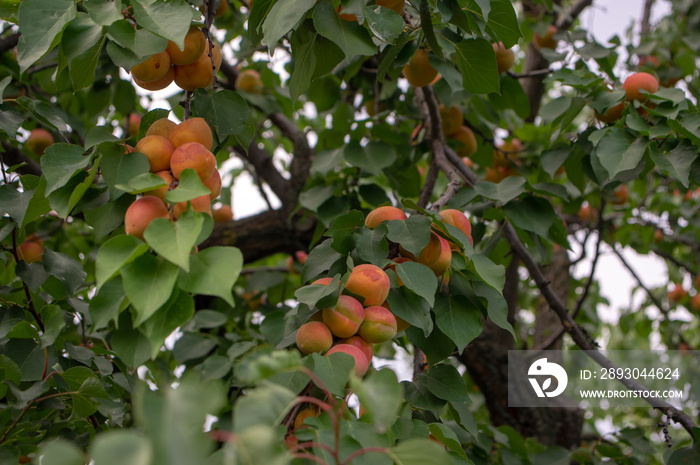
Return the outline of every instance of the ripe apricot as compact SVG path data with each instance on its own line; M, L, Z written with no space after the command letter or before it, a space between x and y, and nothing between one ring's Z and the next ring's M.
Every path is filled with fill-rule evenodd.
M364 339L360 335L355 335L348 338L341 339L337 342L340 344L347 344L352 345L360 349L366 357L370 363L373 357L374 349L373 344Z
M215 223L222 223L234 220L233 219L233 214L231 206L227 205L223 205L219 207L212 210L212 215Z
M630 75L624 82L622 87L626 93L626 100L631 101L636 100L644 102L648 99L648 95L643 94L641 91L643 90L651 94L656 93L659 89L659 82L653 75L643 72Z
M328 327L333 335L342 338L346 338L355 335L364 317L364 310L361 303L356 299L350 296L341 295L335 307L336 308L327 308L322 310L322 315L323 321Z
M687 290L683 289L682 284L677 283L673 286L672 290L668 291L667 296L668 300L673 303L677 303L685 299L688 295Z
M499 74L503 73L511 69L514 63L515 57L514 51L510 49L506 49L502 42L498 42L492 44L496 58L497 68Z
M216 169L216 160L213 154L201 144L196 142L190 142L182 145L173 152L170 162L170 167L175 178L179 180L181 174L185 169L190 168L194 169L203 183L208 180Z
M352 345L346 344L337 344L328 351L326 355L330 355L334 353L345 353L352 356L354 359L354 372L356 376L361 377L366 373L369 367L369 362L362 350Z
M427 50L420 48L410 60L408 64L403 67L403 74L410 84L415 87L422 87L431 83L438 75L438 71L429 63Z
M332 278L328 277L323 277L325 278L320 278L314 281L312 284L315 284L328 285L332 282Z
M165 200L165 195L170 188L171 184L173 183L174 179L169 170L165 170L154 173L163 179L167 184L166 186L162 186L145 192L142 194L154 196L160 198L161 200Z
M610 108L602 115L596 112L595 111L595 116L600 122L608 124L613 123L619 120L625 108L625 104L626 103L622 102Z
M237 77L235 83L235 88L253 94L261 94L263 89L263 84L261 80L260 75L255 69L245 69L240 72Z
M397 220L404 220L408 217L402 210L392 206L383 206L375 209L368 213L365 219L365 226L371 229L376 227L384 221Z
M441 118L442 130L447 137L458 132L462 126L463 118L463 113L456 105L452 105L448 108L443 104L438 105Z
M184 90L192 91L209 86L213 82L215 71L218 71L222 59L220 50L216 44L212 44L212 51L214 66L212 68L212 57L209 56L209 47L206 45L204 51L196 61L185 65L175 65L175 75L174 80L177 85Z
M471 233L472 229L470 222L466 215L462 212L458 210L454 209L447 209L440 212L441 220L443 223L452 225L460 230L468 237L471 244L473 245L473 241Z
M298 412L297 416L295 417L294 424L294 429L299 429L303 425L305 418L315 417L319 416L320 412L316 408L312 407L306 407Z
M150 222L156 218L169 218L169 213L165 204L162 200L154 196L144 196L134 201L128 208L125 214L125 233L143 239L143 234Z
M430 242L423 248L418 257L406 250L401 245L399 249L402 255L412 260L425 265L430 266L437 261L441 253L441 244L437 233L431 232Z
M381 305L386 299L388 295L390 287L390 280L384 271L380 268L371 264L361 264L353 268L346 284L345 289L354 294L364 298L364 306Z
M35 235L30 235L18 246L17 253L19 260L22 260L27 263L31 263L37 261L41 261L44 249L44 241Z
M358 331L358 335L363 339L371 343L383 343L393 338L397 332L397 323L393 314L386 308L377 305L368 307L365 310L364 319Z
M629 191L626 185L622 183L613 193L614 198L611 202L616 205L620 205L624 204L628 201L629 195Z
M186 65L195 61L201 56L205 49L206 39L202 31L197 26L191 25L186 35L184 41L184 49L180 49L174 42L168 41L166 50L170 56L171 62L174 65Z
M166 88L174 81L175 75L175 68L170 66L164 76L158 80L146 82L139 79L134 76L133 79L134 83L140 87L146 90L155 91L162 90Z
M700 293L698 293L691 298L691 302L690 303L691 309L697 312L700 311Z
M376 0L376 5L384 7L392 10L396 12L397 14L402 15L405 7L405 0Z
M471 129L466 126L461 126L457 131L449 136L459 142L455 150L458 156L463 157L469 157L476 153L478 147L475 135Z
M213 145L213 136L210 127L202 117L193 117L184 121L175 127L171 132L169 139L176 149L187 142L197 142L204 146L207 150L211 150Z
M212 214L211 209L211 201L209 195L203 195L190 200L189 202L192 206L192 209L197 212ZM177 219L187 210L187 206L188 202L177 202L173 207L172 213L173 217Z
M310 354L316 352L323 353L330 349L333 343L333 336L329 328L324 323L316 321L311 321L302 325L297 332L296 337L296 344L300 351L305 354Z
M220 195L222 186L222 182L220 174L217 169L215 170L210 178L202 183L211 191L210 198L213 201Z
M505 141L497 145L497 147L493 153L493 167L496 168L501 167L508 168L510 165L510 160L514 160L517 159L519 154L522 150L522 143L517 138L513 138L509 143Z
M171 134L174 129L177 125L176 123L166 118L162 118L155 121L151 124L146 132L145 136L154 135L158 135L163 137L169 140Z
M556 26L550 25L547 30L546 34L544 36L540 36L537 32L533 34L533 39L538 49L547 48L551 49L555 49L557 45L557 40L553 36L558 30Z
M36 128L31 131L24 143L24 146L31 152L38 155L43 155L46 149L54 143L54 138L49 132L41 128Z
M449 242L441 236L437 236L440 243L440 253L437 259L434 263L429 266L436 276L440 277L448 270L451 265L452 253L451 246Z
M170 161L175 149L172 143L167 139L161 136L155 135L143 137L136 145L135 150L144 154L147 158L149 162L151 172L156 172L170 169Z
M586 221L587 221L593 218L593 212L591 207L589 203L585 203L583 204L582 204L577 214L577 215L581 220Z
M166 50L162 51L162 52L154 54L143 62L131 68L131 73L134 78L144 82L149 82L156 81L164 77L168 72L171 65L170 56Z

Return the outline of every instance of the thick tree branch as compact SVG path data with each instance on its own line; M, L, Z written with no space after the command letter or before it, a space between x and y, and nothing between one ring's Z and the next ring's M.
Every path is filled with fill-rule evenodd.
M641 27L640 32L642 36L648 34L651 30L650 20L651 12L653 5L655 0L646 0L644 4L643 13L641 21Z
M273 164L273 158L264 150L259 148L255 142L250 144L247 152L239 145L235 146L234 149L238 155L249 162L254 167L257 174L268 184L271 189L283 204L287 204L288 200L287 180L285 180Z
M21 33L15 33L1 39L0 40L0 55L12 49L17 46Z
M556 25L559 30L564 30L569 29L584 10L593 3L593 0L580 0L572 6L568 11L559 18Z
M294 149L293 157L290 170L292 175L288 183L288 191L287 195L288 199L296 200L302 191L306 183L314 157L314 150L310 147L306 134L302 131L282 113L277 112L268 115L268 117L273 124L280 129L283 135L292 141Z

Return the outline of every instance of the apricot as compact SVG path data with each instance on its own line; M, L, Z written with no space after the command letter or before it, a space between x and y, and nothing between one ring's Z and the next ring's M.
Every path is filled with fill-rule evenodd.
M209 126L203 118L199 117L193 117L184 121L172 129L169 139L176 149L186 143L193 142L197 142L204 146L207 150L211 150L213 146L213 135Z
M202 31L196 26L192 24L185 36L184 43L184 49L180 49L174 42L168 41L166 50L170 56L171 62L174 65L187 65L197 60L204 52L206 43L206 39Z
M700 293L698 293L691 298L691 302L690 303L691 309L697 312L700 311Z
M458 130L449 136L454 139L459 143L455 150L458 156L463 157L469 157L476 153L478 147L476 138L472 130L466 126L461 126Z
M384 7L390 9L394 11L399 15L403 15L404 10L405 6L405 0L376 0L376 5Z
M410 84L415 87L422 87L431 83L438 75L438 71L429 63L427 50L420 48L410 60L408 64L403 67L403 74Z
M505 141L497 145L497 148L493 152L493 168L504 167L506 168L510 166L510 160L514 160L517 159L519 154L522 150L522 143L517 138L513 138L509 143Z
M344 289L365 299L363 303L365 306L380 305L386 300L390 287L390 282L389 278L381 268L371 264L361 264L353 268Z
M499 74L503 73L511 69L514 63L515 57L514 51L510 49L506 49L502 42L498 42L492 44L496 58L497 68Z
M130 113L128 119L128 135L131 137L137 137L139 133L140 124L141 120L141 116L134 113Z
M336 13L339 19L346 21L352 22L353 21L357 22L358 20L357 15L353 14L342 13L343 8L340 4L336 9Z
M143 234L150 222L156 218L169 218L169 212L164 202L160 198L153 196L144 196L134 201L128 208L125 214L125 233L143 239Z
M327 308L322 310L322 317L323 321L334 335L341 338L346 338L355 335L364 317L364 310L361 303L356 299L350 296L341 295L335 307L336 308Z
M383 343L393 338L397 332L397 323L393 314L388 309L377 305L368 307L365 310L364 319L358 331L358 335L363 339L371 343Z
M320 278L314 281L312 284L315 284L328 285L332 282L332 278L328 277L323 277L325 278Z
M687 290L683 289L682 284L677 283L673 286L672 290L668 291L667 296L668 300L673 303L677 303L685 299L688 295Z
M330 349L333 343L333 336L329 328L324 323L316 321L311 321L302 325L297 332L296 337L296 344L300 351L305 354L310 354L316 352L323 353Z
M637 100L643 102L648 99L648 95L643 94L641 91L643 90L651 94L656 93L659 89L659 82L653 75L644 72L640 72L630 75L625 81L622 87L626 93L626 100L629 101Z
M577 214L577 215L581 220L586 221L590 220L594 217L593 212L591 207L589 203L585 203L583 204L582 204Z
M167 74L171 66L170 54L165 50L151 56L143 62L131 68L131 73L134 78L144 82L150 82L159 80Z
M175 75L175 68L171 66L163 77L157 80L153 81L146 82L134 77L133 78L134 83L140 87L146 90L155 91L162 90L166 88L174 81Z
M299 429L303 425L305 418L315 417L319 416L320 412L316 408L312 407L306 407L298 412L295 418L294 423L294 429Z
M211 201L209 195L205 195L194 198L187 202L180 202L176 203L173 207L172 214L174 218L178 219L187 209L187 205L189 202L192 206L192 209L197 212L212 214L211 209Z
M222 183L221 177L219 172L215 169L213 173L210 178L202 183L211 191L210 197L211 201L215 200L221 193Z
M442 130L445 135L449 136L458 132L462 126L463 118L463 113L457 106L451 105L448 109L444 104L440 104L439 109L441 118Z
M214 81L214 74L218 69L221 63L221 53L219 48L215 43L212 46L213 64L212 68L212 58L209 54L209 47L205 46L204 52L194 62L184 65L175 65L175 75L174 80L177 85L184 90L191 91L209 86Z
M356 376L361 377L366 373L369 368L369 362L362 350L352 345L346 344L337 344L330 349L325 355L330 355L334 353L345 353L352 356L354 359L354 372Z
M203 183L208 180L216 169L216 160L213 154L201 144L196 142L188 142L175 149L170 160L170 167L175 178L179 180L181 174L185 169L190 168L194 169Z
M613 193L613 197L612 203L616 205L620 205L624 204L628 201L629 197L629 192L628 188L625 184L621 184Z
M157 197L161 199L161 200L165 200L165 196L174 180L174 179L169 170L165 170L154 173L163 179L167 184L166 186L162 186L145 192L143 194Z
M177 127L176 123L166 118L162 118L155 121L151 124L146 132L146 136L154 135L158 135L163 137L169 140L171 134L173 130Z
M31 131L24 143L24 146L31 152L38 155L43 155L46 149L54 143L54 138L49 132L41 128L36 128Z
M596 118L601 122L606 124L613 123L619 120L625 108L625 104L626 103L622 102L610 108L602 115L596 112L594 113Z
M400 246L401 255L409 258L414 261L421 263L431 268L440 259L443 252L442 248L441 237L432 231L429 243L423 248L418 257L407 251Z
M365 219L365 226L371 229L373 229L384 221L399 220L405 220L408 216L401 210L392 206L383 206L375 209L368 213Z
M169 169L171 161L175 148L171 142L164 137L157 135L150 135L143 138L135 145L135 151L145 154L149 162L151 172L157 172Z
M17 257L27 263L31 263L37 261L41 261L44 249L44 241L35 235L30 235L17 247Z
M240 72L237 77L235 83L235 88L253 94L261 94L263 89L263 84L261 80L260 75L255 69L245 69Z
M452 225L460 230L468 237L471 244L473 245L473 241L471 233L472 229L470 222L466 215L462 212L458 210L454 209L447 209L440 212L441 220L443 223Z
M544 36L540 36L537 32L533 34L533 39L538 49L546 48L551 49L555 49L557 45L557 40L553 36L558 30L556 26L550 25L547 30L546 34Z
M349 338L345 338L338 341L339 344L347 344L352 345L360 349L366 357L369 362L373 359L374 348L373 344L366 340L362 337L358 335L354 335Z
M218 208L212 209L212 216L215 223L222 223L234 220L233 219L233 214L231 206L227 205L223 205Z
M434 263L429 266L436 276L440 277L448 270L451 265L452 253L451 246L449 242L441 236L437 236L440 243L440 253L437 259Z

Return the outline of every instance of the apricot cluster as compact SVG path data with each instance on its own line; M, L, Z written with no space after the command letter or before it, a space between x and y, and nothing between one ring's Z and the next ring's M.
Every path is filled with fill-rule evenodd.
M448 109L444 104L440 104L439 109L441 117L442 131L445 136L456 141L456 146L455 151L461 158L470 157L476 153L478 147L476 138L472 130L463 124L463 113L457 106L451 105Z
M154 173L164 181L165 185L148 191L130 205L125 214L125 230L127 234L143 239L143 233L154 218L178 219L187 208L188 202L177 202L169 208L165 201L166 193L177 186L184 169L193 169L203 183L209 190L210 194L197 197L189 201L194 211L203 212L212 215L211 203L219 196L222 186L221 177L217 169L215 156L211 152L213 137L211 130L203 118L194 117L177 124L165 118L157 120L149 127L144 137L138 142L133 150L142 153L147 157L150 167L150 172Z
M303 354L344 352L355 359L355 374L360 377L366 373L373 357L374 345L389 341L410 325L392 312L387 299L391 286L390 278L382 268L371 264L361 264L353 267L335 307L322 309L312 316L310 320L300 327L296 336L297 347ZM438 277L444 275L451 265L453 251L459 251L460 247L442 236L440 226L434 225L428 245L416 256L399 245L400 255L392 258L394 263L385 268L395 270L396 264L412 261L426 265ZM372 229L387 221L408 219L406 213L396 207L384 206L371 211L365 218L365 227ZM470 221L462 211L447 209L440 212L441 223L459 228L472 243ZM333 281L331 277L317 279L313 284L328 285ZM403 286L402 281L398 278L398 285Z
M206 87L213 82L215 74L221 65L222 57L219 47L212 42L206 40L205 35L198 26L192 25L186 35L184 41L184 49L180 49L174 42L169 41L166 50L151 56L143 62L131 68L131 73L136 84L143 89L154 91L164 89L174 82L183 90L192 91L198 88Z

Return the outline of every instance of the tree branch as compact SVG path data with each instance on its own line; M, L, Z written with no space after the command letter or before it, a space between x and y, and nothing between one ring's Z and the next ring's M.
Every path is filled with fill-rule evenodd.
M12 49L17 46L19 39L21 34L19 32L0 39L0 55Z
M2 158L2 162L8 167L25 163L25 165L18 168L16 171L22 175L27 174L42 176L42 171L40 165L28 157L22 152L7 141L3 139L2 144L3 153Z
M273 164L273 157L263 150L259 148L255 142L251 142L247 152L239 144L233 148L239 156L253 165L257 174L269 185L271 189L284 205L288 200L287 180L285 180Z
M641 21L641 29L640 31L641 35L647 35L651 30L650 20L651 12L652 8L655 0L646 0L644 4L643 13Z
M629 271L632 276L636 281L640 287L644 290L651 301L659 310L663 314L667 314L668 310L664 308L660 300L654 296L650 289L644 285L639 276L614 244L611 248L625 268Z

